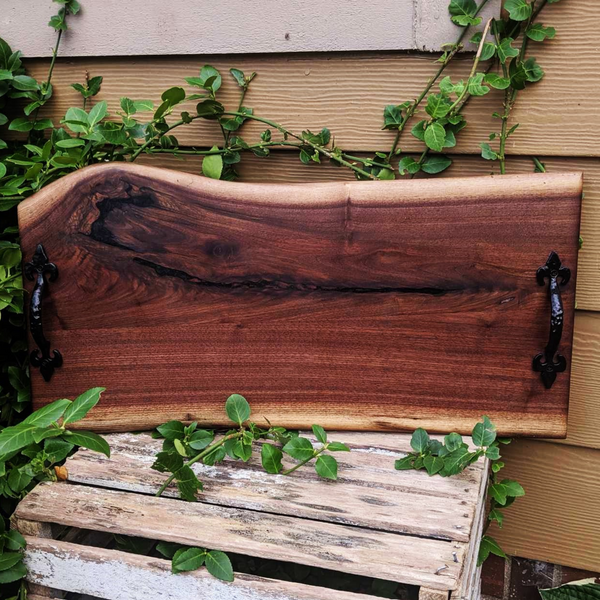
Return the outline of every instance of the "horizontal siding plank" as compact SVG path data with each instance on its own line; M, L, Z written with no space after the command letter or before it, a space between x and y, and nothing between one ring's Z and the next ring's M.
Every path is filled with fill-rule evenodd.
M492 527L489 532L509 554L588 570L596 572L600 571L600 514L598 510L598 499L600 495L600 451L531 440L516 440L502 452L507 465L501 476L517 480L524 486L526 494L507 509L504 527L500 529Z
M257 71L259 75L252 84L245 105L254 107L256 114L278 121L294 130L330 128L341 148L367 151L388 149L394 134L381 130L383 106L415 98L438 66L429 54L379 53L354 54L266 55L225 56L201 55L144 58L59 59L54 73L55 97L46 113L57 120L63 116L67 108L80 102L78 94L68 86L73 82L83 80L86 69L92 75L105 75L103 89L98 98L106 99L114 113L121 95L158 100L162 91L173 85L184 85L184 77L196 75L201 65L209 61L222 71L234 66L248 72ZM545 79L520 94L511 122L522 124L509 141L507 151L512 154L600 156L600 146L589 141L600 137L600 107L596 101L595 59L599 45L595 26L600 16L600 4L594 0L562 2L544 8L544 21L557 27L557 38L537 47L532 41L530 52L536 56L546 72ZM499 127L498 121L491 118L492 112L501 110L502 92L492 92L483 98L475 98L466 109L470 125L459 135L458 153L480 153L479 144ZM182 144L209 146L218 142L220 134L214 123L192 124L178 135ZM223 99L232 109L237 106L237 86L228 75L224 78ZM454 77L467 77L471 65L470 57L462 57L447 72ZM46 75L48 59L36 59L26 62L32 74L43 79ZM402 147L409 152L419 149L421 144L408 135ZM262 127L251 123L246 130L248 137L256 136Z
M86 4L80 16L69 20L69 34L62 39L61 55L68 56L164 55L208 53L223 54L366 50L440 50L443 44L457 37L459 28L451 23L447 12L448 0L416 0L412 2L399 2L395 0L379 0L376 8L359 0L335 0L325 3L318 0L306 0L302 2L281 2L277 0L265 0L261 10L249 10L246 0L210 3L191 0L176 0L168 18L162 18L163 0L105 0ZM56 33L45 25L56 10L51 3L41 3L37 0L2 0L2 26L5 39L30 57L50 57ZM494 0L487 5L481 15L485 20L500 13L500 0ZM118 14L109 27L105 27L106 15ZM131 35L132 31L143 31L143 35ZM240 27L240 17L244 15L243 27ZM264 17L267 12L269 16L268 26Z

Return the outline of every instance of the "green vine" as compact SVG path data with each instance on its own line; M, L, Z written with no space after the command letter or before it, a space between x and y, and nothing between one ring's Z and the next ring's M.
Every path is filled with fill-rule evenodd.
M474 449L457 433L450 433L443 438L443 442L429 436L425 429L419 428L412 434L411 447L413 451L395 462L395 469L400 470L425 470L430 476L437 475L444 477L456 475L485 456L490 462L487 491L489 508L478 553L478 565L480 565L492 554L506 558L506 555L495 539L487 534L488 528L494 522L502 528L504 516L502 510L508 507L519 497L525 494L523 487L516 481L508 479L498 480L498 475L505 465L501 460L500 445L509 444L511 440L497 437L495 427L488 417L484 416L482 420L474 426L471 436Z

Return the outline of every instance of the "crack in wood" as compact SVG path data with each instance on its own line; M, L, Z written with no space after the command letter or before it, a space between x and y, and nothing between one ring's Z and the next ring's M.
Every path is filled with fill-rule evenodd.
M138 264L153 269L159 277L174 277L193 284L201 286L228 289L238 289L245 288L261 290L273 290L305 292L347 293L360 294L388 294L392 293L409 294L422 294L436 296L441 296L451 293L464 292L461 288L447 289L432 287L419 288L387 286L374 288L354 286L327 286L310 283L296 283L274 280L261 279L257 280L246 280L234 282L224 282L206 280L181 270L170 268L142 258L134 257L133 261Z

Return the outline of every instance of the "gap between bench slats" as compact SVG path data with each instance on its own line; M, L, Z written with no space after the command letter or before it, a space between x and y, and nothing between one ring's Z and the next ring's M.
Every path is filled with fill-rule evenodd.
M394 471L394 460L402 456L401 452L370 445L388 434L373 434L349 434L341 432L330 434L331 439L349 442L351 453L335 453L339 463L338 482L321 480L309 466L289 477L268 474L262 469L258 451L248 464L228 460L216 467L196 464L192 467L206 486L199 501L208 503L376 529L450 540L468 541L479 497L483 471L481 464L474 465L458 476L450 478L430 477L424 472ZM112 449L112 459L82 449L67 462L70 482L153 495L167 476L149 469L162 443L145 434L116 434L107 436ZM404 450L408 436L394 436ZM174 486L165 491L165 496L179 496Z

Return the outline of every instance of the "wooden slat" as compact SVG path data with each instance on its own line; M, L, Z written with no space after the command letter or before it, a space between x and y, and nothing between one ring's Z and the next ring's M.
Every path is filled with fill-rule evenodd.
M491 528L489 533L496 538L508 554L585 569L595 572L600 572L600 514L598 510L598 500L600 496L600 451L591 449L574 447L532 440L519 440L502 450L507 466L502 476L518 480L525 487L526 495L518 500L507 510L503 529Z
M339 464L338 481L344 492L332 494L332 486L325 483L309 468L299 470L293 477L277 476L265 473L261 466L259 452L246 464L228 459L217 468L197 463L192 467L205 486L199 501L207 503L395 532L469 542L476 511L480 510L482 493L481 486L486 480L483 463L477 463L458 476L451 478L431 478L425 472L393 471L394 460L403 456L401 452L372 447L349 444L352 452L335 454ZM153 495L165 479L165 475L148 469L163 443L145 434L116 434L107 436L111 449L111 459L89 451L80 451L67 462L69 482ZM329 433L330 439L348 442L348 437L342 432ZM178 497L176 488L171 486L164 495ZM410 437L405 435L404 451Z
M117 109L120 96L159 100L161 92L173 85L185 85L183 78L196 75L201 65L209 61L223 71L235 67L260 73L247 96L246 105L254 107L256 114L278 121L295 130L329 128L333 131L340 146L348 150L380 150L389 148L394 134L381 131L383 106L412 99L420 92L437 67L431 56L391 53L296 56L189 56L145 59L129 58L59 60L53 76L55 96L48 114L58 121L69 106L80 104L80 96L68 86L75 81L82 81L86 70L93 75L104 75L103 91L98 98L108 100L113 113ZM596 23L600 15L600 4L595 0L581 0L577 2L560 2L544 9L544 22L556 26L558 33L556 39L539 46L532 43L530 53L536 56L546 72L546 78L519 95L513 119L522 124L509 142L507 151L512 154L530 154L600 156L600 146L589 141L600 137L600 111L596 98L595 58L598 50ZM492 92L483 98L476 98L467 109L469 127L460 134L456 152L480 153L479 143L486 140L490 131L498 130L499 122L490 115L501 109L502 93ZM205 124L177 134L182 143L209 146L219 141L220 133L215 124ZM237 91L231 77L225 77L223 98L231 108L237 107ZM31 60L26 64L34 76L45 79L48 60ZM462 59L447 72L454 77L467 77L471 59ZM412 151L421 146L408 134L402 148ZM246 130L249 138L255 136L261 128L252 124Z
M161 498L77 485L55 483L39 485L20 503L16 511L17 519L35 520L172 542L287 561L443 590L456 589L465 553L465 544L362 529L354 527L199 503L190 503L168 498ZM453 561L454 552L459 562Z
M234 583L227 583L216 579L204 569L188 573L173 575L169 561L112 550L82 546L65 542L26 537L27 547L25 560L28 570L27 580L70 592L81 593L108 600L180 600L198 598L205 600L221 600L228 598L245 600L374 600L371 596L236 573Z

